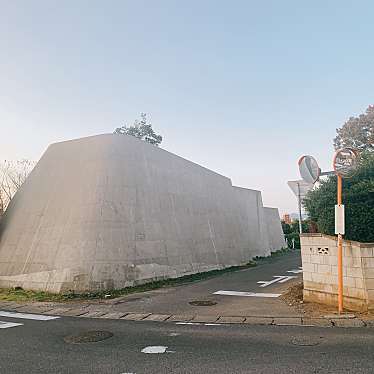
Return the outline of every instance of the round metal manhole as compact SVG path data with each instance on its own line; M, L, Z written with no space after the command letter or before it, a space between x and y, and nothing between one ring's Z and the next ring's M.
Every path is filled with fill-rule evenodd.
M195 306L212 306L217 304L217 302L210 300L196 300L189 302L190 305Z
M302 346L315 346L321 343L323 338L324 337L317 337L303 336L301 337L296 337L292 338L291 342L293 345Z
M88 331L75 335L71 335L64 338L64 342L74 344L85 343L90 343L102 341L111 338L113 335L113 333L106 331Z

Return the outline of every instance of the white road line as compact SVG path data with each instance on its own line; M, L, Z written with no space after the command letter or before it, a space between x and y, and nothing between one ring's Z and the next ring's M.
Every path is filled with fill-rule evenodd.
M281 294L267 293L259 293L249 292L229 291L225 291L221 290L214 293L216 295L236 296L251 297L273 298L277 298L277 297L281 296Z
M296 276L289 276L285 275L287 276L273 276L273 278L276 278L270 281L258 281L257 283L262 285L258 287L266 287L272 284L277 283L284 283L290 280L291 279L296 278Z
M22 323L18 323L6 322L0 321L0 329L3 329L15 327L23 325Z
M166 346L148 346L141 350L142 353L151 354L159 354L166 353L168 347Z
M218 323L199 323L195 322L197 323L191 322L178 322L175 324L180 325L188 325L203 326L201 325L208 326L222 326L222 324Z
M262 285L259 287L266 287L279 281L285 277L287 276L274 276L272 277L276 279L274 279L270 281L258 281L257 283Z
M0 311L0 317L18 318L23 319L33 320L46 321L58 319L61 317L53 316L40 315L34 314L20 313L14 312Z
M288 271L286 272L289 273L298 274L303 272L302 268L300 266L299 269L296 269Z
M288 276L278 282L279 283L284 283L292 279L297 278L297 276Z

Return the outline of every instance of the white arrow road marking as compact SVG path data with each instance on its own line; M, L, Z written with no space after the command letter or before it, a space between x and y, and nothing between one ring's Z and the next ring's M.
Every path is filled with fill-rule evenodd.
M23 325L22 323L18 323L6 322L0 321L0 329L3 329L15 327Z
M249 292L229 291L225 291L221 290L214 293L216 295L236 296L251 297L273 298L276 298L280 296L282 294L266 293L259 293Z
M147 346L149 347L145 347L141 352L143 353L150 354L155 354L170 353L174 353L174 351L167 351L168 346Z
M35 320L46 321L51 320L58 319L61 317L53 316L49 316L33 314L20 313L14 312L0 311L0 317L18 318L23 319Z
M257 283L262 285L258 287L266 287L272 284L277 283L284 283L294 278L298 278L295 276L274 276L272 277L276 279L274 279L270 281L258 281Z
M286 277L278 282L279 283L284 283L292 279L297 278L297 276L286 276Z
M287 277L288 276L274 276L272 277L276 279L274 279L270 281L258 281L257 283L262 285L258 287L266 287L277 282L278 282L283 279Z
M296 269L288 271L286 272L289 273L298 274L303 272L302 268L300 266L299 269Z

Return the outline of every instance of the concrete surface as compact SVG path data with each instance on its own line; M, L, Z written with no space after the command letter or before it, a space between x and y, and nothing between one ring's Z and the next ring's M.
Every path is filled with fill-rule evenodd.
M49 147L25 183L13 199L0 223L0 287L14 287L55 292L71 290L79 291L121 288L158 279L174 277L246 263L255 256L269 255L270 251L285 246L277 210L264 209L260 192L241 188L233 187L230 179L131 136L108 134L54 144Z
M372 373L374 364L373 350L374 342L373 330L350 328L343 329L294 326L258 326L241 324L219 325L179 325L175 323L137 322L120 320L63 318L52 321L35 321L1 317L4 322L20 322L24 325L0 330L1 341L0 348L0 372L8 374L118 374L131 373L135 374L222 373L305 374L328 373ZM63 337L93 330L108 331L114 334L112 338L97 343L69 344L64 341ZM161 346L168 347L165 354L145 354L140 351L149 346Z

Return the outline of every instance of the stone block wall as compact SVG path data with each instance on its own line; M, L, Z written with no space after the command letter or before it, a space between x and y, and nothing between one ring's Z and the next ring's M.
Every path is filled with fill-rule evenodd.
M320 234L303 234L301 237L301 248L303 272L304 290L304 300L309 301L332 305L337 305L338 285L337 252L337 237ZM343 240L343 285L344 307L349 310L366 311L374 308L374 243L362 243Z

